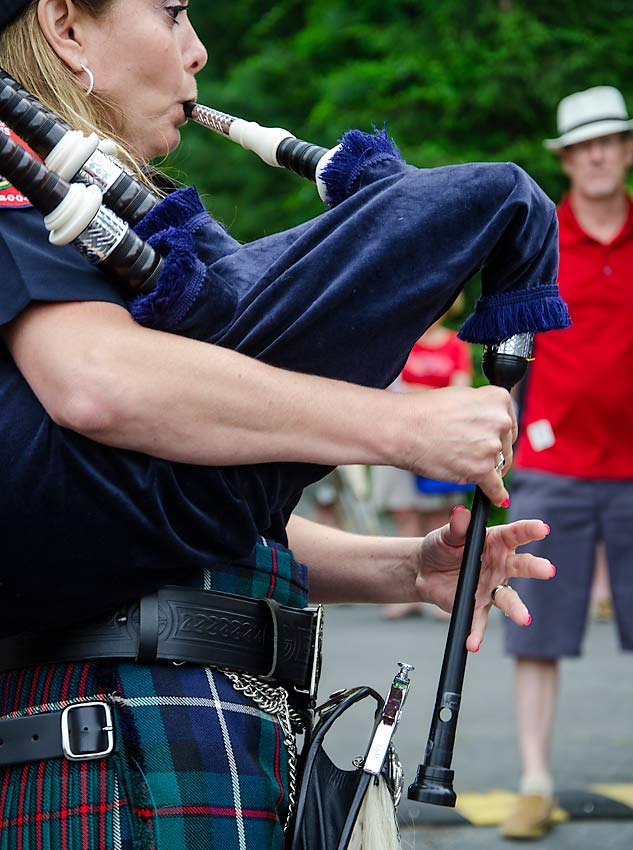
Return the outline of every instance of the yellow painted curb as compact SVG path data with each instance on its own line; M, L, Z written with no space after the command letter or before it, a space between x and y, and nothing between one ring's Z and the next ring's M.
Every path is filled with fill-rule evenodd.
M495 826L501 824L509 814L518 795L515 793L502 790L492 790L484 793L463 793L458 795L455 808L458 813L473 825L484 826ZM556 806L552 815L552 822L559 823L568 821L570 817L568 813Z
M629 806L633 809L633 784L599 784L590 786L589 789L591 792L622 803Z

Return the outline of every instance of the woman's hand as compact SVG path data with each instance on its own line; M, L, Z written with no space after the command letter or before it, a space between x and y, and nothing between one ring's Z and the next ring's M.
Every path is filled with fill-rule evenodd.
M511 396L505 389L493 386L476 387L450 387L419 392L394 393L399 410L396 415L400 428L395 444L396 454L390 461L391 465L409 469L420 475L458 483L476 483L496 506L506 506L509 496L502 478L495 469L501 452L504 457L503 476L511 466L513 455L512 447L517 437L517 423Z
M506 584L512 577L524 577L536 579L551 579L557 571L548 560L526 553L516 554L517 547L548 536L549 527L541 520L525 520L488 528L486 538L471 630L465 646L471 652L478 652L486 628L490 609L493 604L491 593L497 586ZM448 611L452 610L470 516L470 512L464 508L457 508L454 512L448 524L426 535L420 549L416 589L422 600L431 602ZM529 626L532 617L516 591L508 587L496 593L494 604L518 625Z

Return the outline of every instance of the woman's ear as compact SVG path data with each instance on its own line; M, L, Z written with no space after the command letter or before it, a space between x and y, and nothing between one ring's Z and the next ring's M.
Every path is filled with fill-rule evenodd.
M73 71L79 71L84 60L84 51L81 37L80 14L72 0L39 0L37 13L41 30L51 47L63 62Z

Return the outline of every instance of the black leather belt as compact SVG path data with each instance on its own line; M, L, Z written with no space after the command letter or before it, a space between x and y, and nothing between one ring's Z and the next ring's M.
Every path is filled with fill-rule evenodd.
M0 766L46 760L63 756L70 760L79 761L102 758L111 754L115 748L115 738L110 704L103 702L86 702L68 705L64 710L0 720Z
M319 676L323 618L322 608L298 609L281 605L270 599L251 599L231 594L180 587L166 587L120 611L106 621L42 634L24 634L0 640L0 670L4 671L42 664L105 659L132 659L142 663L157 661L188 662L227 668L265 677L305 692L314 700Z

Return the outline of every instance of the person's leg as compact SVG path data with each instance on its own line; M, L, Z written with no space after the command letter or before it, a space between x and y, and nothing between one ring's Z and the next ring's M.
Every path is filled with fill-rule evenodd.
M522 766L522 774L520 787L521 793L535 793L552 796L552 783L549 771L550 749L558 690L559 666L557 660L524 658L516 659L515 672L515 686L518 739Z
M556 577L548 582L513 580L512 584L523 598L534 620L528 628L520 628L506 621L506 650L517 659L515 696L518 727L518 740L521 759L521 780L516 805L500 828L505 838L541 838L550 827L553 808L553 782L549 772L550 741L553 728L558 686L558 657L580 655L594 564L595 543L598 536L598 516L591 486L582 481L548 474L520 473L513 480L513 519L541 516L551 524L551 534L529 548L532 553L549 559L558 571Z
M515 692L518 739L522 768L522 772L516 804L501 826L501 833L506 838L529 839L539 839L549 830L554 805L553 794L553 783L549 769L550 749L558 690L558 661L551 659L517 657L515 665Z
M515 693L518 739L522 768L519 793L514 806L501 825L501 833L505 838L520 839L538 839L544 836L551 826L551 818L554 806L553 783L549 769L550 757L550 745L553 728L558 689L558 661L551 659L517 657L515 665Z
M393 516L397 531L397 535L403 537L420 537L424 534L423 529L422 520L420 512L416 509L405 509L393 510Z
M447 523L450 518L451 509L447 507L444 506L421 513L421 519L422 533L425 535L431 531L440 527Z
M613 620L613 608L611 598L611 593L604 542L600 541L596 548L595 567L591 591L591 611L593 619L604 622Z

